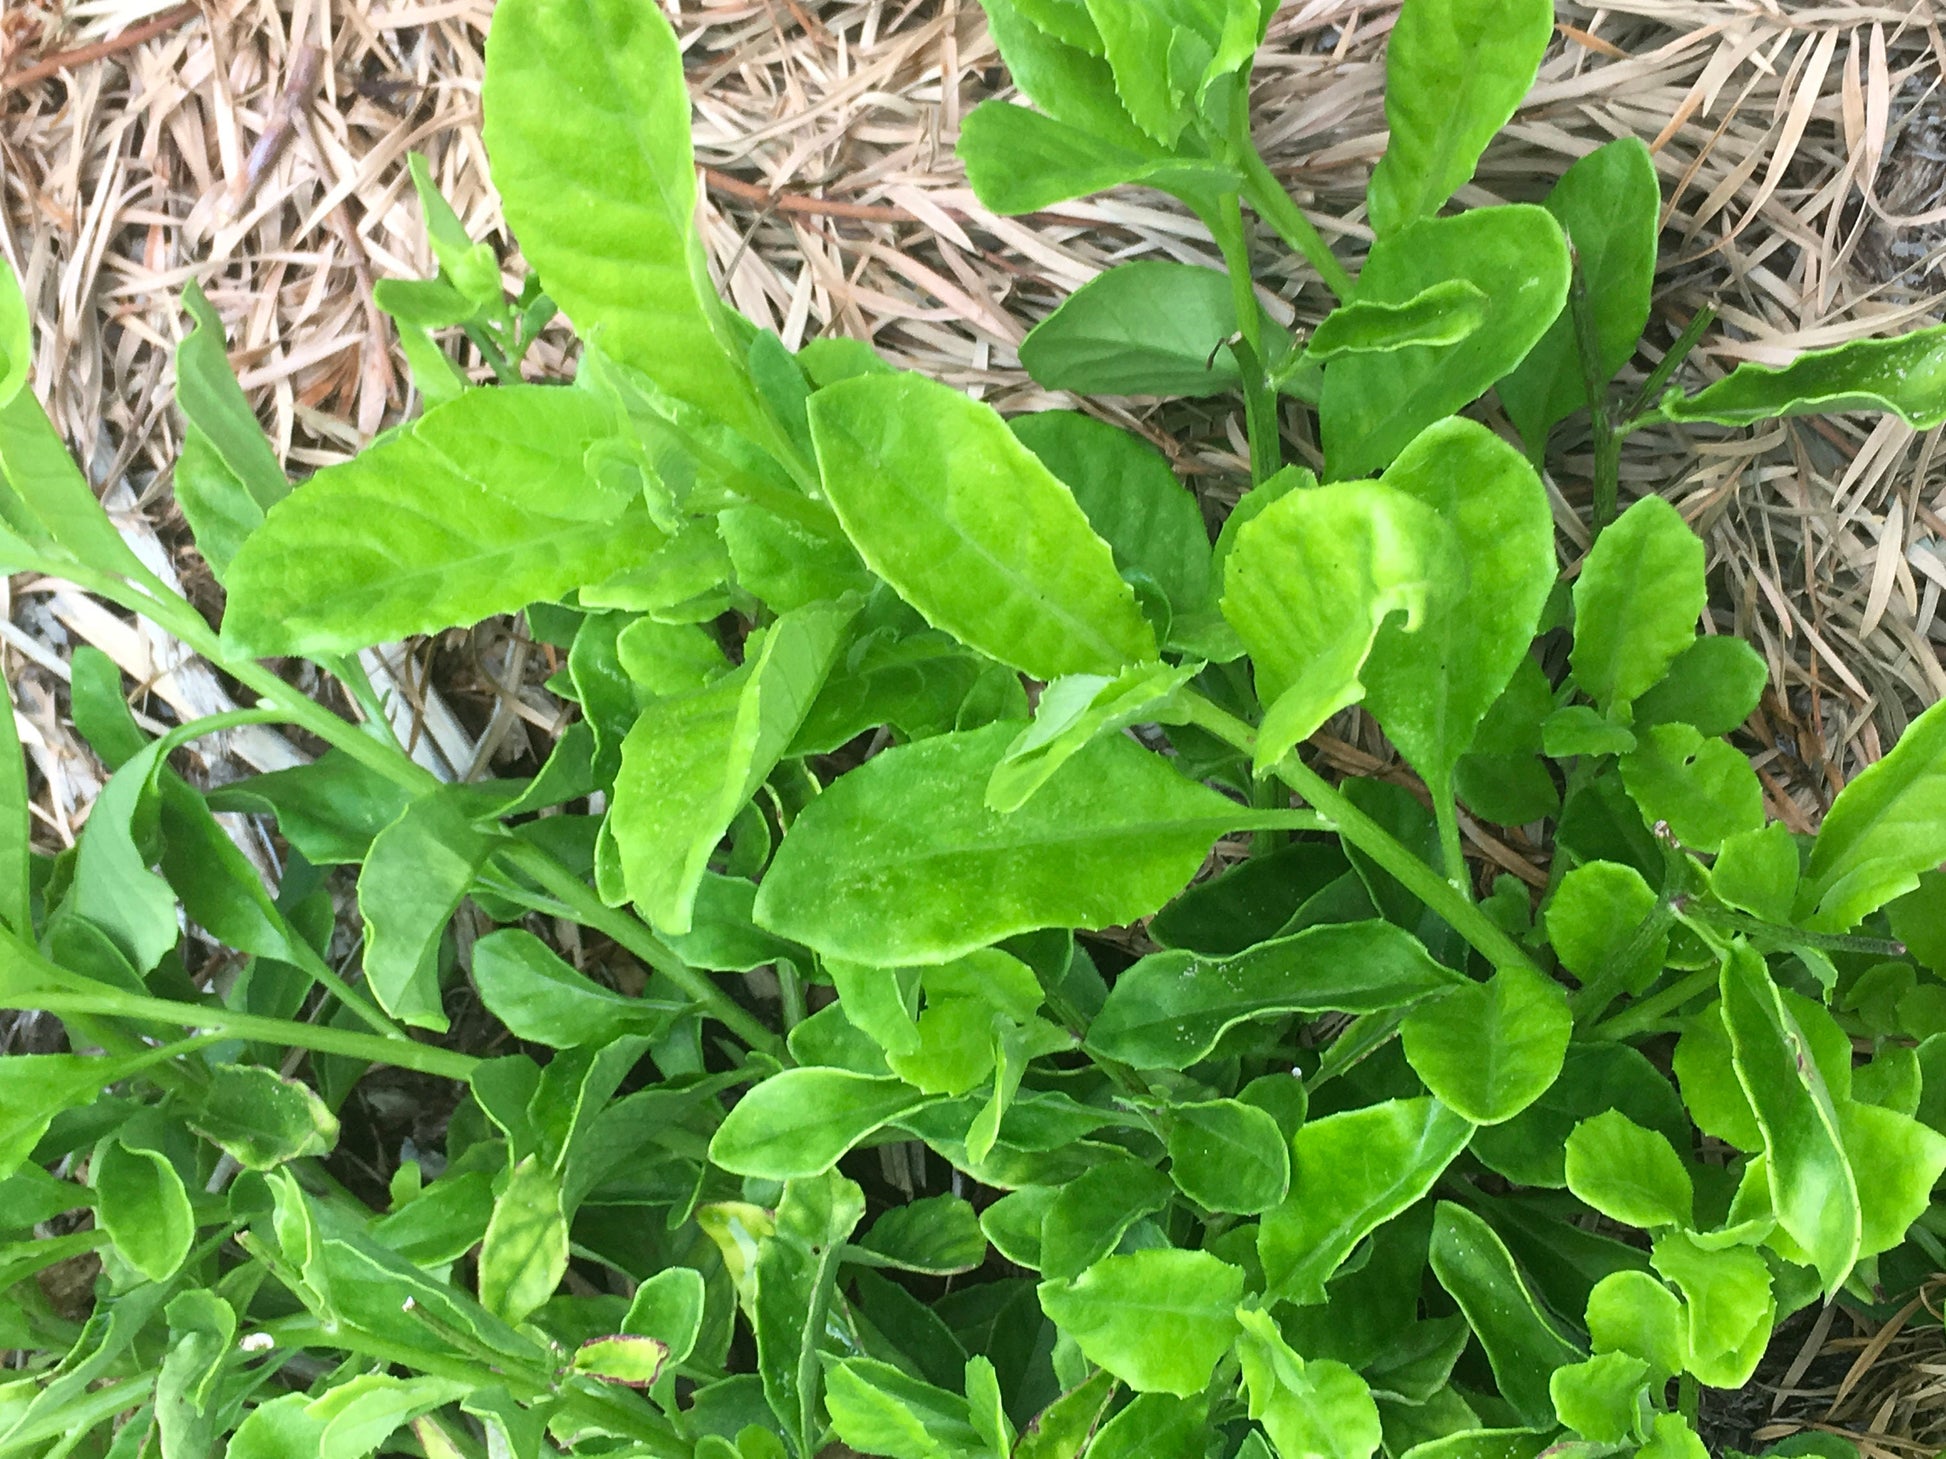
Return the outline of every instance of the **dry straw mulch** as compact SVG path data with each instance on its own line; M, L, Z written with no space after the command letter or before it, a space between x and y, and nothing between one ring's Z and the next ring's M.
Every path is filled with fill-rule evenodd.
M370 304L373 278L430 272L404 158L420 150L464 219L520 269L487 180L477 104L489 0L0 0L0 247L23 277L40 332L35 384L133 540L211 599L168 489L180 428L171 408L170 351L184 324L174 302L185 280L200 279L227 320L235 365L294 474L336 458L415 407L386 323ZM1777 3L1773 0L1627 0L1597 10L1569 3L1538 85L1463 197L1467 203L1537 199L1568 161L1616 135L1650 138L1665 189L1666 225L1647 363L1706 302L1721 316L1683 378L1935 320L1946 297L1944 4ZM967 190L952 145L966 110L1007 85L975 0L729 0L680 12L707 180L709 252L736 305L792 344L826 331L871 338L886 353L1015 410L1065 404L1025 379L1014 351L1033 320L1105 266L1137 255L1217 262L1196 224L1155 193L1121 192L1019 220L990 216ZM1915 712L1946 694L1946 458L1934 433L1864 418L1787 423L1756 432L1667 431L1636 440L1624 464L1624 494L1664 493L1710 540L1715 628L1752 637L1769 657L1773 686L1746 737L1780 816L1808 831L1837 788L1885 751ZM1383 146L1382 55L1392 0L1294 0L1277 19L1258 69L1257 133L1267 156L1347 259L1364 250L1363 182ZM0 624L0 650L42 790L35 809L49 846L70 840L101 776L65 718L65 651L81 641L103 648L143 687L135 708L160 720L221 706L222 682L167 641L59 584L15 579ZM369 656L434 769L461 776L527 757L562 720L539 658L501 625ZM1163 446L1215 512L1237 492L1243 453L1239 415L1224 406L1095 405ZM1899 1456L1939 1444L1940 1349L1902 1370L1924 1396L1861 1409L1858 1382L1831 1400L1829 1421L1882 1433ZM1265 246L1265 304L1281 321L1313 325L1329 305L1314 277ZM288 763L302 748L260 729L209 750L212 777ZM1585 545L1586 462L1573 441L1551 484L1564 541ZM1383 746L1354 715L1323 748L1344 768L1374 769ZM562 333L537 348L530 370L559 372L572 345ZM1482 838L1488 854L1531 874L1514 850ZM1290 412L1293 449L1311 451L1302 414Z

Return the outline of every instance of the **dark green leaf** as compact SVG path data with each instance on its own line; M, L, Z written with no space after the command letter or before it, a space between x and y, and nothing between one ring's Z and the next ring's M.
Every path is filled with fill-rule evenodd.
M1388 352L1412 346L1443 346L1457 344L1479 327L1487 317L1487 297L1476 285L1464 279L1448 279L1400 303L1357 301L1343 304L1324 318L1306 342L1302 358L1321 364L1339 355Z
M570 966L533 935L521 929L505 929L480 939L473 948L473 980L484 1006L518 1038L559 1048L605 1044L629 1032L660 1033L677 1011L667 1004L626 997L603 987Z
M1235 300L1227 275L1218 270L1157 259L1143 259L1110 268L1075 291L1021 340L1020 363L1043 387L1091 395L1207 396L1227 393L1239 385L1236 364L1226 345L1238 330Z
M987 1244L979 1220L970 1203L960 1196L948 1194L922 1198L891 1209L880 1216L849 1254L849 1258L937 1276L973 1271L986 1258Z
M1095 1051L1140 1068L1185 1068L1207 1056L1225 1031L1249 1019L1296 1013L1370 1013L1397 1008L1455 987L1459 976L1435 962L1412 935L1388 923L1375 921L1321 925L1250 948L1230 958L1213 959L1182 951L1166 951L1143 958L1119 976L1088 1032L1088 1043Z
M1728 735L1742 726L1756 707L1768 680L1768 668L1761 654L1745 640L1725 635L1699 637L1671 663L1665 677L1634 701L1634 723L1642 726L1678 721L1689 724L1705 736Z

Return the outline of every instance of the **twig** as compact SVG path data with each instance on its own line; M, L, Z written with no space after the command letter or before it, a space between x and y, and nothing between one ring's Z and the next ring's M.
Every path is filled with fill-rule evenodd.
M52 55L0 77L0 94L32 85L64 71L73 69L136 47L182 24L200 13L199 5L187 2L105 40Z
M291 61L289 79L273 106L265 126L248 155L241 173L231 181L224 198L224 212L232 218L240 213L245 202L288 143L319 82L323 52L317 45L306 43L298 47Z

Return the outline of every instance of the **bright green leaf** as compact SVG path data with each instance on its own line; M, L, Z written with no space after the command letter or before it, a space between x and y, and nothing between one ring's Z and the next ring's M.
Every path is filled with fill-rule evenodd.
M1782 368L1744 362L1720 380L1691 395L1671 390L1655 413L1674 421L1745 425L1785 416L1873 410L1895 413L1909 425L1924 431L1946 420L1946 326L1934 326L1883 339L1855 340L1843 345L1803 353Z
M1204 1251L1149 1249L1105 1258L1074 1279L1042 1282L1038 1293L1045 1313L1078 1344L1084 1354L1140 1392L1163 1392L1186 1398L1201 1393L1238 1331L1235 1309L1243 1289L1244 1273Z
M1380 1413L1365 1379L1345 1364L1327 1359L1305 1360L1292 1349L1267 1311L1238 1309L1237 1317L1242 1329L1237 1346L1251 1418L1262 1424L1283 1459L1369 1459L1383 1441Z
M1696 625L1706 600L1703 544L1667 501L1651 495L1633 504L1602 534L1584 562L1574 588L1575 630L1572 663L1577 686L1606 712L1630 704L1662 679L1672 664L1695 640Z
M1579 1198L1613 1220L1645 1229L1693 1224L1694 1191L1691 1178L1675 1148L1660 1133L1641 1127L1620 1112L1610 1111L1581 1122L1566 1142L1566 1176L1569 1189Z
M1823 820L1798 897L1799 915L1815 912L1815 926L1832 930L1847 930L1871 912L1918 885L1921 875L1946 863L1946 708L1937 704L1911 723L1894 748L1843 788Z
M151 1281L162 1282L173 1276L187 1257L195 1235L196 1222L182 1177L165 1155L150 1149L131 1149L112 1138L98 1147L90 1168L90 1182L97 1192L96 1217L125 1259Z
M1171 1106L1168 1140L1171 1180L1190 1198L1209 1211L1260 1214L1285 1199L1290 1181L1290 1143L1275 1119L1266 1111L1238 1101L1225 1099Z
M533 1155L514 1165L504 1190L497 1196L479 1255L480 1303L508 1323L518 1323L553 1296L567 1270L569 1250L568 1224L558 1175Z
M1483 1219L1466 1208L1442 1200L1437 1209L1430 1253L1432 1271L1458 1304L1486 1352L1501 1393L1524 1422L1539 1428L1554 1418L1549 1383L1555 1369L1578 1361L1583 1355L1539 1304L1501 1239Z
M1625 786L1649 825L1664 824L1679 844L1707 852L1717 851L1730 837L1760 830L1766 821L1761 782L1743 754L1722 739L1706 739L1686 723L1653 725L1639 737L1636 749L1620 757L1619 768Z
M835 1068L802 1068L783 1071L757 1084L734 1106L710 1142L710 1159L734 1173L770 1179L786 1179L816 1175L828 1170L847 1150L888 1122L927 1103L928 1097L897 1079L868 1077Z
M1565 993L1558 983L1531 969L1510 964L1483 983L1469 983L1408 1013L1401 1030L1405 1055L1428 1088L1443 1103L1477 1125L1491 1125L1512 1118L1542 1095L1560 1073L1572 1030Z
M1235 297L1222 271L1160 259L1143 259L1111 267L1074 292L1025 336L1018 350L1022 367L1043 387L1089 395L1209 396L1227 393L1238 386L1238 371L1226 344L1238 332Z

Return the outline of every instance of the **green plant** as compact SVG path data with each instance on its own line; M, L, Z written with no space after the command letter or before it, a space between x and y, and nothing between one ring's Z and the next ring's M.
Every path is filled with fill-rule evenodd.
M1946 330L1864 343L1685 391L1670 385L1702 318L1626 401L1612 384L1646 322L1659 197L1647 150L1621 140L1570 168L1545 203L1440 213L1529 86L1552 26L1548 0L1408 0L1390 44L1391 147L1371 182L1372 251L1354 280L1250 148L1245 99L1267 7L983 0L1028 107L987 103L966 122L967 170L991 207L1020 211L1128 181L1166 188L1204 219L1229 272L1132 263L1078 291L1022 347L1042 383L1088 392L1241 393L1253 481L1212 545L1197 504L1147 445L1079 413L1002 418L843 339L788 351L716 298L696 239L687 100L674 33L648 0L501 0L489 45L485 104L495 181L537 276L515 300L417 168L440 277L384 287L429 408L292 491L226 367L213 311L191 290L176 495L229 599L219 633L121 543L27 387L28 314L10 276L0 280L0 557L147 616L224 669L254 703L149 739L99 656L75 657L73 719L114 773L71 851L32 853L21 756L0 754L0 1006L58 1015L75 1052L0 1060L0 1341L23 1355L0 1395L0 1455L631 1455L809 1459L834 1445L902 1458L1696 1456L1699 1389L1746 1383L1781 1319L1826 1297L1873 1305L1946 1262L1946 876L1946 709L1930 710L1803 841L1767 819L1757 776L1728 741L1766 680L1746 644L1703 636L1705 548L1658 497L1616 513L1617 451L1648 420L1733 423L1838 407L1946 421ZM393 741L356 649L523 609L582 715L531 779L438 784ZM383 1197L348 1189L330 1157L348 1094L377 1065L461 1087L437 1166L401 1157ZM201 793L168 766L176 747L246 720L284 722L328 747L312 764ZM1555 425L1584 408L1593 420L1595 548L1563 575L1536 461ZM1283 337L1256 308L1243 201L1344 300L1307 341ZM1426 787L1322 777L1299 747L1349 704L1369 711ZM1478 895L1459 804L1484 823L1551 825L1552 872L1541 907L1509 876ZM587 343L572 387L519 383L520 355L559 302ZM571 922L624 955L628 992L594 980L536 934ZM1279 394L1318 410L1328 482L1281 460ZM286 862L268 891L215 816L274 816ZM436 1041L465 983L505 1032L482 1054ZM363 722L343 719L262 664L301 656L341 682ZM63 1309L36 1278L101 1262L91 1316ZM355 880L363 952L334 961L332 882ZM460 327L502 383L474 388L434 337ZM1457 413L1493 389L1528 449ZM183 922L242 957L233 977L198 968ZM1082 933L1144 920L1149 953Z

